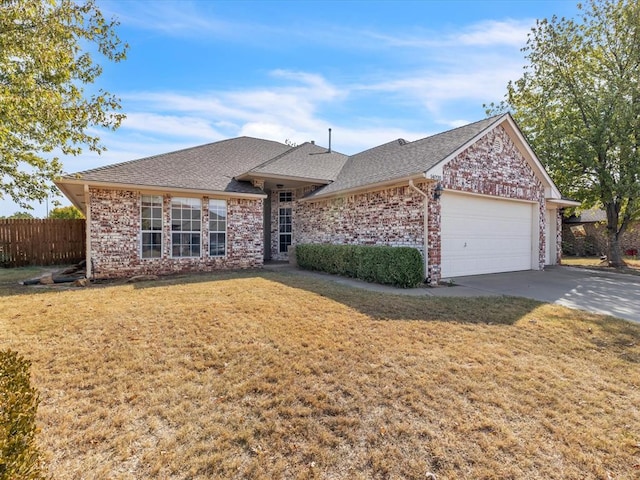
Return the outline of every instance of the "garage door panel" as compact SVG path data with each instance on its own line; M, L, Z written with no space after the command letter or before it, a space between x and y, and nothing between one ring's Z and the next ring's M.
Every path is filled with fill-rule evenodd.
M442 277L450 277L509 271L526 270L531 269L532 235L532 204L474 196L453 194L446 192L441 199Z

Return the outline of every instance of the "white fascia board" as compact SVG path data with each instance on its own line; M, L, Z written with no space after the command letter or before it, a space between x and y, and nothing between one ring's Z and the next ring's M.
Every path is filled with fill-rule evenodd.
M319 179L306 177L292 176L288 175L270 174L244 174L234 177L238 180L245 181L254 179L269 180L275 180L290 181L313 184L328 184L332 182L332 180L324 179Z
M88 185L89 187L110 189L111 190L119 190L136 191L148 193L162 194L167 193L176 193L190 195L213 196L218 197L231 198L263 199L267 198L267 194L258 194L212 190L204 190L183 188L133 184L121 184L117 183L89 181L80 179L70 179L64 178L59 179L54 182L59 188L63 185Z
M417 175L412 175L370 184L362 185L325 194L316 195L299 199L299 201L306 202L321 201L336 197L339 197L380 190L382 189L399 185L408 185L409 180L423 180L424 176L419 174Z
M581 202L576 201L567 199L550 198L546 198L546 203L556 207L558 208L569 207L577 207L581 205Z

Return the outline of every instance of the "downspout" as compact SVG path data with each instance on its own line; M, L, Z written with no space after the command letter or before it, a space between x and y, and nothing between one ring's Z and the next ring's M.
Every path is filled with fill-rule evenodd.
M424 192L415 186L413 181L411 178L409 181L409 187L424 197L424 215L423 222L424 232L423 236L424 266L425 283L430 283L430 278L428 266L428 214L429 196Z
M92 276L91 251L91 212L90 199L89 188L88 184L84 184L84 195L86 208L85 217L85 224L86 246L86 257L85 261L86 273L86 278L89 280Z

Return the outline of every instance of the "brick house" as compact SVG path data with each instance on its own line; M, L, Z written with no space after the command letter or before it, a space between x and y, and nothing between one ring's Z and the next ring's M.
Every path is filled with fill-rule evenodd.
M605 210L595 207L567 217L563 217L562 232L562 244L563 256L605 256L608 252L607 218ZM632 221L619 239L620 248L623 254L631 256L637 256L637 252L640 251L640 221Z
M465 275L522 270L539 270L560 260L561 207L577 203L564 200L509 114L497 116L412 142L398 139L349 157L309 142L295 147L256 138L242 137L63 176L55 184L87 216L87 275L95 279L133 275L261 267L265 260L286 260L290 244L313 243L407 246L418 248L423 256L429 282Z

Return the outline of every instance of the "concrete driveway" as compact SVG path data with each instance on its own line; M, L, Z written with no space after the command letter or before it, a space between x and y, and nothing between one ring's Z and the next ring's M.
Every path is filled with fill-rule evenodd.
M542 271L527 271L454 278L455 284L460 286L448 289L456 296L473 295L502 295L519 296L602 314L606 314L640 323L640 276L569 267L555 266Z
M435 288L421 288L403 289L390 286L364 282L359 280L316 272L301 270L284 263L265 264L265 270L274 270L287 271L296 274L321 278L347 286L380 292L414 296L433 296L456 297L497 296L503 295L524 297L568 307L617 317L640 323L640 276L560 266L547 267L545 271L526 271L472 276L454 278L454 287L442 286Z

